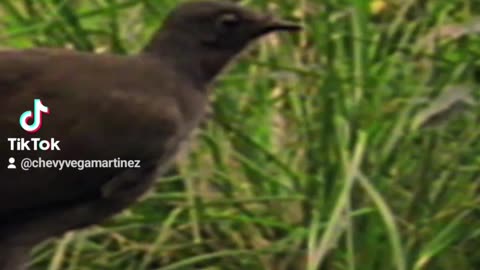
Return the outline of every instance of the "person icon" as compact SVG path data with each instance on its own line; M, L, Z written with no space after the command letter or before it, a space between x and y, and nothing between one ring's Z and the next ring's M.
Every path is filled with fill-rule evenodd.
M9 164L7 168L10 169L16 169L16 165L14 164L15 162L15 157L14 159L13 157L9 159Z

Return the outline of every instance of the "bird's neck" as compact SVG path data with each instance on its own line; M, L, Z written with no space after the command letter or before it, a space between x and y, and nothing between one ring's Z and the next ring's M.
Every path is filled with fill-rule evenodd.
M155 38L145 49L143 53L151 54L163 61L169 62L175 70L177 72L192 80L196 85L201 86L201 89L205 89L207 85L211 83L233 57L234 54L226 52L211 50L201 47L201 45L191 41L188 37L178 36L174 34L164 31Z

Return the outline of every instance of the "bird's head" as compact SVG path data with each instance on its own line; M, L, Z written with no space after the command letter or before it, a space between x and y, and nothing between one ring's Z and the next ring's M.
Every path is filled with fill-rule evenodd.
M265 34L276 31L295 31L300 29L298 25L288 22L282 21L271 16L262 14L230 2L224 1L197 1L182 4L172 11L165 21L163 30L171 31L177 35L188 37L192 43L193 42L207 50L220 51L239 51L245 47L249 42Z
M184 3L175 8L167 17L159 33L148 49L159 53L166 52L181 55L187 59L192 67L198 66L204 72L205 79L211 80L234 56L240 52L252 41L271 32L284 31L297 31L301 29L299 25L278 19L273 16L260 13L227 1L213 1L205 0ZM169 46L175 48L165 48Z

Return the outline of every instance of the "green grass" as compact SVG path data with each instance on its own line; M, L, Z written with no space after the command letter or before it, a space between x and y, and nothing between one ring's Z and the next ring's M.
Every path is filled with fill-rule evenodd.
M270 8L276 13L303 21L307 30L297 37L273 36L257 45L219 82L213 100L213 118L200 132L178 164L178 173L159 181L155 191L142 202L106 224L81 232L76 232L38 247L33 254L32 269L59 270L97 270L104 269L139 270L167 270L194 269L217 270L259 269L278 270L302 269L389 270L480 270L480 111L476 105L480 75L480 3L475 0L395 0L385 1L386 8L372 13L370 1L322 0L244 1L260 9ZM140 50L160 25L163 17L178 1L136 0L2 0L0 4L0 47L27 48L37 46L66 47L87 50L133 53Z

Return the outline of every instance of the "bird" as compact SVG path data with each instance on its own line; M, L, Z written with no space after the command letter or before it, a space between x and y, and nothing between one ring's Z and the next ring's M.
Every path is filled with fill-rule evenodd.
M99 54L62 49L42 48L0 51L0 156L7 158L0 168L0 270L24 270L29 250L46 239L102 222L133 204L147 192L158 177L166 172L182 144L204 119L214 81L231 62L254 41L272 32L295 32L301 30L301 25L227 1L199 0L180 4L167 15L161 27L142 51L133 55ZM67 167L60 169L47 162L62 161L113 161L107 164L116 166L81 168ZM45 167L13 170L7 167L22 166L25 158ZM136 161L138 166L117 166L115 161Z

